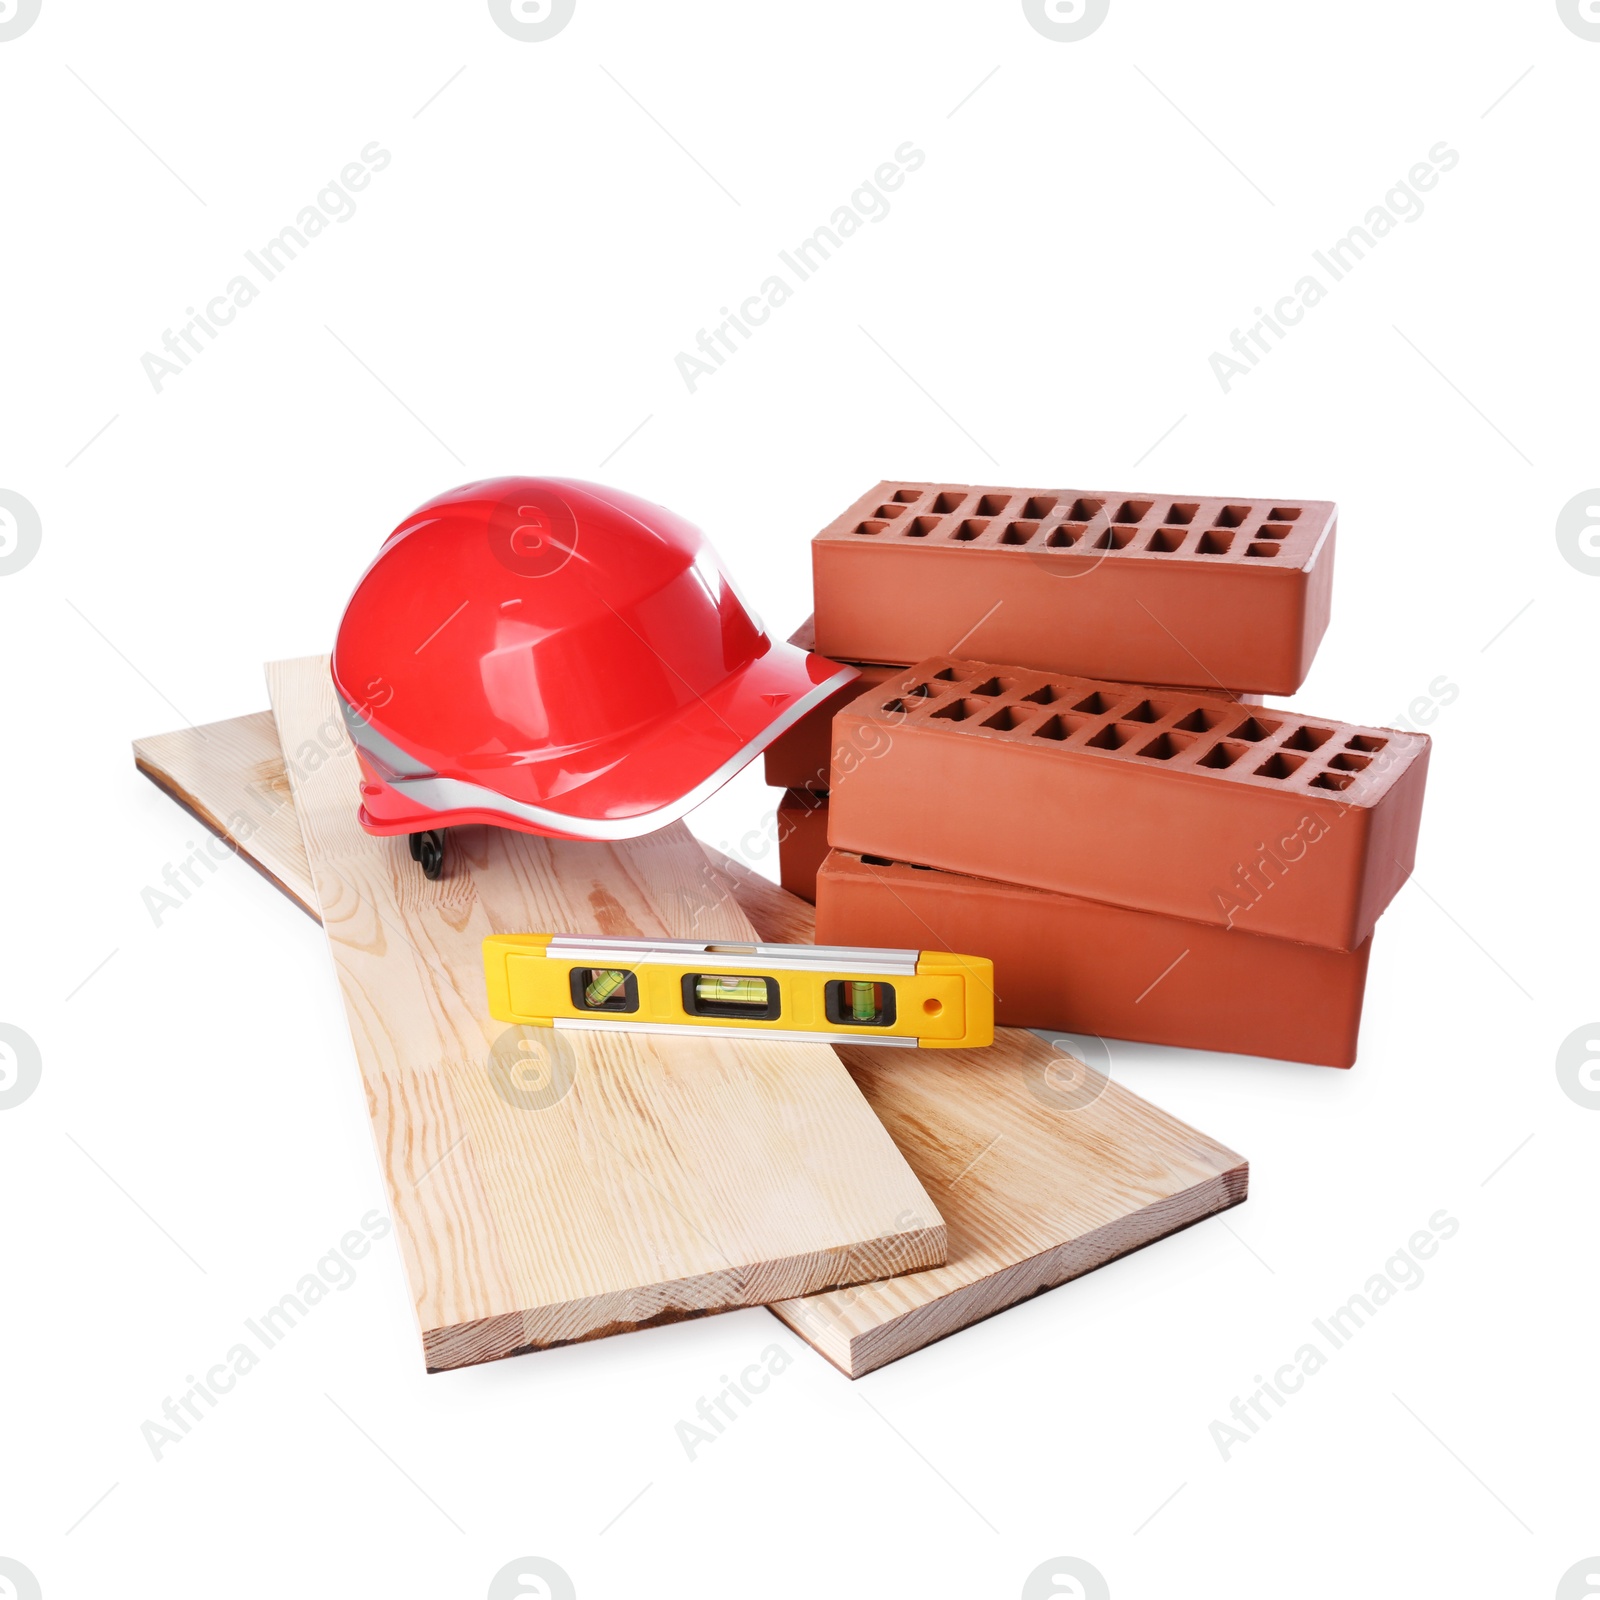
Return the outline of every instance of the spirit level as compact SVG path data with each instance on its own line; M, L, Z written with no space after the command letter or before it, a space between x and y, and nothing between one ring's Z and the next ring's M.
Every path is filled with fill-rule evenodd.
M499 1021L529 1025L699 1035L740 1028L784 1040L833 1042L857 1035L888 1046L970 1048L993 1042L993 966L988 959L941 952L776 944L772 945L530 934L488 936L483 944L490 1013Z

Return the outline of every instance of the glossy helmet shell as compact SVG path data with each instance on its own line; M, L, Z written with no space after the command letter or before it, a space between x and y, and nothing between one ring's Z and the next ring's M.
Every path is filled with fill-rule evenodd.
M855 671L768 638L699 529L663 508L614 490L573 480L503 477L467 485L425 503L394 530L352 594L340 625L332 663L334 683L363 771L361 822L370 832L399 834L472 821L581 839L636 837L675 821L749 762L786 728L852 678Z

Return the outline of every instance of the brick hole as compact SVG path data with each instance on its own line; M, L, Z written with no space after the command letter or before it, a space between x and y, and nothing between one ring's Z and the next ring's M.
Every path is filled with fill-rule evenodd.
M1251 542L1248 546L1245 553L1248 558L1269 558L1276 557L1280 552L1281 546L1274 542Z
M1255 769L1256 775L1279 780L1290 778L1303 764L1304 758L1287 754L1282 751L1277 751L1270 756L1267 761Z
M1370 763L1369 757L1341 752L1333 756L1327 764L1332 769L1353 772L1359 772L1365 769Z
M1065 519L1070 522L1088 522L1101 512L1105 503L1103 499L1090 497L1082 497L1075 499Z
M1367 735L1355 735L1345 743L1345 749L1374 753L1384 749L1388 741L1379 737Z
M939 494L935 499L931 509L937 513L946 514L956 511L964 501L965 493L955 493L946 491Z
M1136 526L1120 526L1114 525L1107 528L1093 544L1093 548L1102 549L1123 549L1131 542L1137 531Z
M1129 710L1121 714L1120 720L1145 723L1153 723L1161 719L1169 708L1158 705L1147 699L1140 702Z
M1059 741L1066 740L1085 724L1082 721L1057 714L1047 718L1033 730L1032 736Z
M896 491L892 498L895 502L906 504L914 503L922 497L923 491L919 489L907 488Z
M1284 749L1312 751L1317 749L1334 735L1332 729L1303 725L1282 741Z
M955 721L967 720L981 713L984 707L974 701L958 697L932 713L930 717Z
M1047 683L1030 693L1021 697L1024 703L1044 705L1054 703L1058 697L1054 687Z
M989 494L980 497L977 506L977 512L980 516L991 517L1002 515L1010 501L1010 494Z
M884 713L896 715L908 715L915 709L903 699L898 697L884 704L882 708Z
M963 542L969 542L978 538L987 530L989 524L988 520L974 519L969 519L960 523L952 534L952 540Z
M1171 732L1164 732L1136 752L1140 757L1156 760L1169 760L1182 753L1195 742L1191 737Z
M1151 551L1171 553L1178 550L1187 538L1188 530L1181 527L1170 528L1164 527L1158 529L1151 535L1144 548Z
M857 525L853 532L859 535L875 535L881 533L888 525L886 520L868 520Z
M880 518L896 518L904 515L906 508L904 504L896 503L886 503L878 507L876 516Z
M1202 537L1197 546L1198 552L1204 554L1227 554L1231 549L1234 538L1233 533L1220 533L1214 530L1208 530Z
M1316 775L1310 782L1310 787L1339 791L1346 789L1355 781L1354 775L1342 772L1324 771Z
M1030 519L1043 519L1053 511L1058 502L1056 496L1037 496L1028 499L1023 510L1023 516Z
M1011 687L1010 683L996 676L992 676L983 682L971 688L970 694L976 696L996 697L1002 695Z
M1086 742L1089 747L1109 750L1120 748L1138 736L1139 730L1114 723L1109 723Z
M1086 530L1083 524L1064 523L1051 532L1046 541L1046 546L1050 548L1069 548L1080 540Z
M1227 769L1248 752L1249 745L1221 741L1197 761L1197 766L1214 769Z
M1116 702L1114 698L1110 697L1099 691L1095 691L1070 708L1075 712L1091 715L1102 714L1110 710Z
M918 683L907 692L908 697L928 698L937 692L927 683Z
M1297 520L1301 515L1302 508L1296 507L1273 507L1268 514L1268 520L1275 522L1287 522Z
M932 675L935 681L953 682L957 680L958 675L954 668L948 667Z
M1198 513L1199 507L1198 503L1186 503L1174 502L1163 520L1168 525L1188 526Z
M1146 500L1127 500L1122 503L1112 518L1115 523L1140 523L1153 508L1154 502Z
M1251 507L1247 505L1226 505L1220 509L1213 524L1214 527L1231 529L1241 527L1249 518Z
M1038 533L1039 525L1038 521L1016 521L1009 524L1002 533L1000 543L1006 545L1025 545Z
M924 515L915 518L904 528L905 536L919 538L926 537L932 533L940 526L942 519L936 516Z
M998 731L1014 731L1025 718L1025 714L1020 714L1011 706L1003 706L980 724L982 727Z
M1258 742L1277 733L1282 725L1280 722L1251 717L1231 731L1230 738L1252 742Z
M1217 727L1224 718L1224 713L1203 709L1196 709L1175 723L1174 729L1191 732L1200 732L1209 731Z

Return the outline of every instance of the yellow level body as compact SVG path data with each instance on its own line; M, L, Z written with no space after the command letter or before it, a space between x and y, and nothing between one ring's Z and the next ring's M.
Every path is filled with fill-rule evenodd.
M993 966L986 958L931 951L791 945L773 945L529 934L488 936L483 946L490 1015L499 1021L529 1025L710 1036L732 1029L792 1040L835 1042L850 1036L888 1046L971 1048L993 1043Z

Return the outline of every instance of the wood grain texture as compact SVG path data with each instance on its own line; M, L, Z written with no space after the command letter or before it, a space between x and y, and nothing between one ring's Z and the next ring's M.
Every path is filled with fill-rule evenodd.
M453 829L445 878L429 883L409 857L405 838L373 839L356 822L358 769L337 714L325 658L269 666L269 689L318 905L335 961L430 1370L451 1367L736 1306L769 1302L943 1260L946 1234L936 1208L827 1046L504 1029L487 1015L480 942L487 933L530 930L750 940L755 935L732 896L706 893L707 860L682 825L617 845L551 840L497 829Z
M1249 1169L1243 1159L1110 1081L1094 1101L1075 1112L1060 1106L1059 1094L1073 1100L1073 1064L1031 1033L999 1028L995 1050L971 1053L923 1052L908 1060L896 1051L852 1048L842 1053L858 1083L938 1205L947 1225L949 1255L945 1265L862 1286L785 1301L771 1309L844 1371L855 1377L1245 1199ZM732 895L764 941L811 942L815 915L810 906L722 855L707 849L715 871L696 891L709 901ZM203 793L185 794L171 772L150 774L202 817L232 815L241 802L241 775L184 749L192 733L165 736L164 757L207 785ZM261 829L240 848L281 884L311 890L303 846ZM268 712L225 724L251 751L253 772L272 759L265 746L277 737Z
M237 718L134 740L136 766L306 911L321 920L274 717L269 709Z
M922 1050L909 1062L896 1050L841 1045L839 1055L946 1218L950 1252L943 1266L772 1305L769 1309L849 1376L856 1377L1242 1201L1248 1192L1248 1167L1243 1158L1024 1029L997 1028L994 1046L974 1051ZM814 910L765 879L721 857L719 869L764 938L808 942L813 938Z

